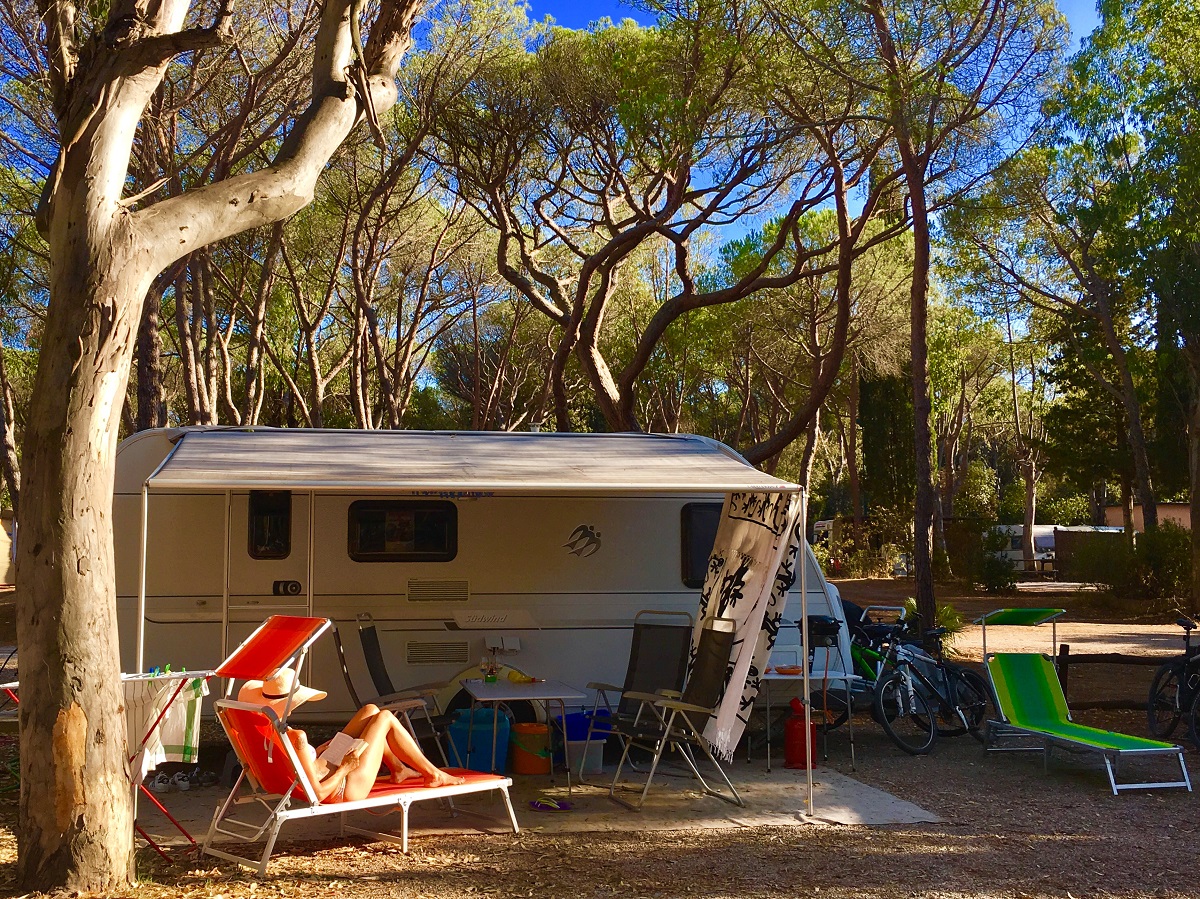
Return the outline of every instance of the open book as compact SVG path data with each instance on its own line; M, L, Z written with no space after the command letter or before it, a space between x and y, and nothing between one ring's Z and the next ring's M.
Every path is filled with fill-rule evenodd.
M345 733L339 731L331 740L319 757L331 767L339 766L347 753L358 752L367 745L364 740L352 737Z

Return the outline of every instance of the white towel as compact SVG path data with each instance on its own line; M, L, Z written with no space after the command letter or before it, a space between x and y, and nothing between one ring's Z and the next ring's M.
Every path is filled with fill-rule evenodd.
M173 674L156 677L130 677L123 681L125 693L128 752L133 756L133 773L140 782L148 772L164 762L194 763L198 759L200 720L202 700L209 691L206 679L185 674ZM135 755L144 738L145 746L139 758ZM159 717L169 702L169 707L159 721ZM179 690L181 678L185 682Z

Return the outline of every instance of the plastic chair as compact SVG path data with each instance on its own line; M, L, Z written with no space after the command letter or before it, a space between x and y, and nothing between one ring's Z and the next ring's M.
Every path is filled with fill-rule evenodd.
M677 750L705 793L740 807L746 805L709 747L702 731L722 699L735 633L735 622L727 619L715 619L703 628L682 695L679 699L660 694L628 693L627 697L641 702L632 723L617 722L613 732L623 741L623 752L609 791L610 798L632 810L641 810L665 750L669 747ZM617 785L632 748L648 751L654 757L637 803L631 803L617 796ZM699 749L723 782L727 792L714 789L701 775L693 749Z

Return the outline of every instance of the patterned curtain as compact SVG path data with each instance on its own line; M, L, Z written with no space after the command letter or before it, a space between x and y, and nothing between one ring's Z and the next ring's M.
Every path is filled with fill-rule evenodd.
M735 621L734 646L727 670L725 690L716 712L703 732L715 755L729 761L742 735L778 631L787 595L797 575L796 561L803 541L800 494L778 493L735 493L727 495L701 595L701 602L692 641L693 659L705 624L719 617Z

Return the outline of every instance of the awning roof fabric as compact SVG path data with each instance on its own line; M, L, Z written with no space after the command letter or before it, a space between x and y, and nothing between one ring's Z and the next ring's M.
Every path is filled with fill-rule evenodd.
M723 444L693 435L382 431L214 428L186 430L174 451L147 483L156 492L262 489L447 494L480 493L657 493L799 491L798 486L756 470Z

